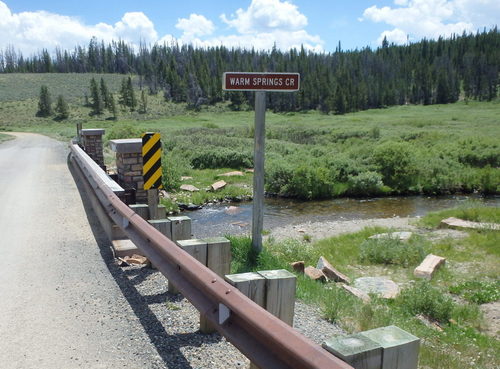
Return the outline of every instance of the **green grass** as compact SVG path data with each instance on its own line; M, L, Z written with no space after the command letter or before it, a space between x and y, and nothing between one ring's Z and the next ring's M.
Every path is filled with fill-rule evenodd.
M477 222L500 223L500 211L494 207L483 207L479 204L473 201L469 201L458 208L444 210L442 211L430 213L424 216L420 221L420 225L426 226L432 228L437 227L442 219L451 217L455 217L460 219Z
M4 134L0 133L0 143L8 141L14 139L14 136L6 134Z
M490 230L480 231L468 231L467 238L430 241L422 228L422 235L413 236L407 245L395 244L395 256L413 255L408 246L420 247L427 252L446 257L446 265L438 271L430 282L414 279L413 270L417 261L393 263L393 256L389 258L391 264L385 264L385 260L367 263L359 261L369 236L392 230L380 228L366 228L359 232L337 236L312 243L296 240L276 241L269 237L265 243L263 252L258 256L252 251L250 238L230 236L233 256L231 273L275 269L286 269L291 271L290 262L304 260L306 265L316 265L319 256L324 256L339 270L353 279L363 276L388 275L403 287L402 293L395 300L386 300L372 296L372 301L366 305L333 283L325 285L311 280L301 275L297 275L297 297L306 302L320 307L326 319L338 324L348 332L352 333L388 325L396 325L421 338L420 367L439 369L456 368L460 369L473 368L493 369L500 366L500 341L482 333L484 321L478 304L498 300L500 292L498 277L500 273L500 256L498 252L499 232ZM481 220L496 220L500 209L480 208L475 205L474 214L481 214ZM430 214L422 220L428 228L428 220L444 216L441 212L437 214ZM440 327L440 331L423 323L422 318ZM456 215L464 209L453 209L446 214ZM456 302L453 296L462 298ZM382 241L381 245L387 245L387 241Z

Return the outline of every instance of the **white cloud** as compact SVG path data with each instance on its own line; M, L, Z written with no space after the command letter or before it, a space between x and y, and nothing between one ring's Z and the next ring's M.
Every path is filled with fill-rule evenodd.
M176 23L176 28L182 30L186 36L200 36L211 35L214 31L215 27L212 21L208 20L207 18L202 15L195 14L191 14L189 18L183 18L179 19L177 25Z
M298 31L307 25L307 18L299 12L297 6L286 1L274 0L253 0L247 10L238 9L235 14L229 20L225 14L221 14L221 19L230 26L235 28L238 32L243 34L252 33L260 33L269 32L275 30L279 30Z
M78 45L86 45L94 35L98 40L108 41L121 39L137 46L140 42L151 43L158 41L158 36L153 24L143 12L135 12L125 13L121 20L113 25L102 23L94 25L86 25L76 18L52 13L44 11L12 13L5 3L0 0L0 49L5 49L9 44L28 55L35 53L44 48L52 51L56 46L65 49L71 49Z
M27 56L45 49L52 51L57 47L70 50L79 45L87 45L92 36L107 42L120 39L135 46L142 42L148 44L159 43L174 44L192 44L203 47L220 46L250 48L269 50L275 45L280 49L286 50L303 46L306 50L323 51L323 41L319 36L309 34L305 29L307 22L306 16L299 12L297 6L287 1L275 0L252 0L247 9L238 9L235 16L228 17L221 15L221 20L229 27L216 35L214 23L201 14L190 14L188 18L180 18L175 26L183 33L177 38L170 34L159 36L153 23L143 12L126 12L118 22L112 24L102 23L87 25L77 18L43 11L13 13L4 2L0 0L0 50L5 50L10 44Z
M384 31L379 38L379 42L385 35L390 42L405 43L408 35L411 40L418 40L424 37L431 38L437 38L441 36L449 36L454 33L460 35L463 31L472 32L485 27L489 28L500 20L500 1L495 0L394 0L395 7L381 7L373 6L365 10L362 19L380 23L385 23L395 28Z

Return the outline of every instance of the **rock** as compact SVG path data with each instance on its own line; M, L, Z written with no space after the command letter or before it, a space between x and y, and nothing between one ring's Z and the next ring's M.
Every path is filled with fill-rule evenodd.
M225 177L240 176L244 176L244 173L240 171L231 171L233 172L229 172L217 175L220 177Z
M196 205L191 203L187 204L183 203L179 203L177 204L179 208L179 209L183 210L187 210L191 211L198 210L202 208L202 205Z
M500 224L492 223L485 223L468 221L452 217L441 220L439 227L440 228L463 229L483 229L500 230Z
M414 233L410 232L404 231L402 232L397 232L387 233L377 234L369 237L369 239L383 239L388 238L393 239L397 239L401 241L408 241Z
M304 261L297 261L290 264L293 270L299 273L304 273L305 268Z
M119 257L117 259L118 261L118 265L121 267L130 266L130 264L123 258ZM125 258L127 258L126 256Z
M240 227L243 228L248 226L250 224L245 222L239 221L231 223L231 225L235 225Z
M184 191L195 192L196 192L200 190L196 187L192 185L186 185L184 184L180 186L180 189Z
M421 264L415 268L414 272L414 276L431 280L434 273L440 266L445 264L446 259L432 254L428 254Z
M224 212L229 215L236 215L242 212L244 210L239 207L233 206L228 206L230 207L226 208Z
M181 181L190 180L194 178L190 176L181 176Z
M316 268L322 271L328 279L337 282L343 282L349 284L350 284L350 279L346 276L337 270L329 263L327 259L322 256L321 256L318 261Z
M309 266L304 269L304 274L310 278L311 279L317 281L326 282L326 277L322 271L314 267L310 266Z
M160 190L159 193L159 197L164 198L168 198L168 199L170 198L170 194L166 191L164 190Z
M378 295L383 298L392 299L398 296L400 291L399 287L396 283L389 279L382 277L362 277L354 280L354 286L368 294L372 293Z
M371 300L370 296L365 292L357 288L341 283L341 287L348 292L354 296L360 299L365 303L369 303Z
M250 173L254 173L254 169L253 168L249 168L244 170L246 171L244 172Z
M223 180L215 182L211 185L211 189L214 191L216 191L225 187L228 184Z
M128 257L126 260L127 263L132 264L145 265L149 263L149 261L146 257L139 255L135 254L131 256L133 257Z

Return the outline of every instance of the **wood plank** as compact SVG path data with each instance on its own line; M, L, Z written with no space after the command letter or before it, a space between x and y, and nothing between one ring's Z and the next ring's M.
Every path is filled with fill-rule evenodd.
M415 268L414 272L414 276L422 278L432 279L432 277L436 270L445 264L446 259L432 254L428 254L421 264Z
M266 310L291 326L293 326L294 310L296 290L296 276L292 273L286 270L270 270L268 271L258 271L266 280Z

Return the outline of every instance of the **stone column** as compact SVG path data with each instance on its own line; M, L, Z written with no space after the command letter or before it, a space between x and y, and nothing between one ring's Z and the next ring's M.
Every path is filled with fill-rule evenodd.
M103 146L102 137L105 131L104 129L81 129L80 133L82 140L82 145L84 150L99 166L105 170L103 152Z
M132 139L123 139L111 140L110 143L111 148L116 154L116 163L118 175L118 182L123 188L128 189L134 188L136 191L135 195L137 203L142 203L147 201L147 193L143 188L144 184L142 172L143 167L142 154L142 139L138 138L134 138Z

